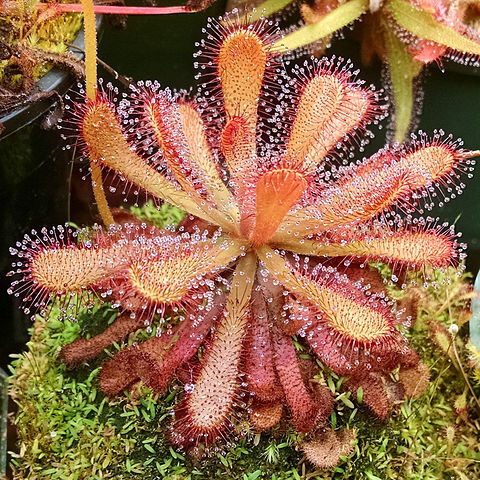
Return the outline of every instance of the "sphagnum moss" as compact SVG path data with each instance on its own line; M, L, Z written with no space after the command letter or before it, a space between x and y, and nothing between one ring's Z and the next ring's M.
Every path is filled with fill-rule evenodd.
M430 287L419 300L417 322L408 335L411 343L431 370L431 381L426 394L416 399L398 401L389 420L380 422L362 403L362 389L354 395L343 387L345 380L324 367L316 379L329 388L334 398L335 405L329 421L334 430L349 429L357 433L353 453L330 472L315 471L295 445L303 439L284 424L279 425L272 435L258 434L248 429L246 419L236 419L238 431L243 431L233 446L225 446L206 459L190 459L172 448L164 435L181 388L174 384L163 398L139 383L125 396L110 401L97 389L99 368L103 361L126 345L114 345L97 359L76 370L69 370L56 357L63 346L82 336L95 335L106 321L113 320L116 313L107 306L84 312L77 323L56 320L60 311L52 306L48 321L37 316L27 351L13 361L11 395L19 407L15 421L19 436L19 448L12 456L16 479L56 478L63 479L145 479L183 480L220 478L236 480L345 479L372 480L390 478L410 480L458 479L469 480L480 477L480 455L476 446L478 432L474 421L455 409L455 401L465 392L465 382L450 358L431 335L434 323L448 328L454 323L462 323L468 303L469 290L465 276L459 278L453 269L446 272L437 288ZM145 340L157 332L142 330L129 336L127 344ZM413 289L405 292L393 286L388 289L392 297L399 298L413 294ZM461 332L456 339L456 347L462 360L465 353ZM294 342L300 358L309 356L300 342ZM473 398L469 394L465 398L467 408L474 409ZM163 218L159 212L155 218L161 225ZM172 217L165 211L168 224ZM148 212L142 210L141 215L148 217Z

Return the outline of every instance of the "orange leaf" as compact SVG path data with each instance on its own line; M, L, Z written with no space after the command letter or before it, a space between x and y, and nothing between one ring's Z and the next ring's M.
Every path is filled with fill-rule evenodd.
M272 235L274 234L286 214L302 195L307 185L306 180L302 174L292 169L281 168L270 171L261 176L257 184L256 191L256 217L255 228L250 237L252 244L258 246L267 243Z

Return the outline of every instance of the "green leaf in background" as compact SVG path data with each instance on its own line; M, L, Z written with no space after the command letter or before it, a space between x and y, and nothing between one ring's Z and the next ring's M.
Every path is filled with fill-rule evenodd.
M354 21L366 12L369 7L369 0L351 0L332 11L317 22L308 26L304 26L287 35L282 39L278 41L274 44L274 48L285 48L292 50L299 48L314 42L330 35Z
M363 403L363 388L361 387L359 387L357 391L357 400L359 404Z
M267 17L278 11L282 9L294 1L292 0L267 0L259 5L249 18L252 22L257 20L263 17Z
M416 36L423 39L429 40L456 50L476 55L480 55L480 44L464 36L452 28L437 21L432 15L425 11L412 6L409 2L402 0L388 0L385 4L385 8L391 12L398 24Z
M407 51L405 46L392 30L386 22L382 22L382 29L385 42L389 71L392 83L393 97L393 101L395 109L395 140L399 141L403 141L407 133L412 120L414 98L413 97L413 81L422 68L422 64L414 59Z

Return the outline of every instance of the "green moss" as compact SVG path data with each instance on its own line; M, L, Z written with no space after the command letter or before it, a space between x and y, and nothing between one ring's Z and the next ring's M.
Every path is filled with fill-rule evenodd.
M12 364L11 395L19 407L15 421L18 432L18 451L11 456L17 479L59 478L64 479L127 479L204 480L221 478L227 480L291 480L295 479L372 480L389 478L406 480L471 479L480 478L480 453L478 449L478 407L468 389L460 366L466 371L467 350L464 344L466 310L470 292L465 276L460 277L451 269L443 273L434 271L434 280L420 299L419 317L414 328L407 332L412 344L433 373L428 393L419 398L398 404L389 419L380 422L363 403L361 391L354 396L342 389L343 379L323 367L321 382L328 385L335 397L335 408L330 419L333 428L350 427L358 433L354 452L331 471L315 471L295 446L301 438L282 424L269 434L256 434L250 430L245 418L236 418L237 432L232 434L230 445L224 445L204 459L193 459L172 448L168 441L168 432L173 408L181 394L182 386L172 384L167 394L160 398L143 385L138 385L123 396L109 400L97 389L100 364L125 345L114 345L101 356L78 369L70 371L56 359L60 348L80 336L95 335L104 329L105 323L114 320L116 313L109 305L82 312L75 323L59 321L59 308L52 307L48 320L36 318L27 352L18 356ZM176 211L171 219L167 206L160 214L143 210L143 218L158 221L158 226L179 222ZM441 325L450 337L446 352L431 336L432 327ZM126 345L156 334L155 326L151 332L145 330L129 335ZM455 411L454 403L464 394L469 414ZM460 326L459 334L454 337L446 330L453 322ZM406 293L390 285L391 296L401 298ZM299 342L295 343L301 355L308 355ZM381 271L388 277L388 268Z
M159 228L163 228L168 225L177 225L185 216L186 213L176 207L171 206L165 203L158 207L155 206L153 201L150 199L147 204L141 207L130 207L131 212L136 215L140 219L149 221Z
M104 400L96 401L98 392L94 384L99 369L71 377L63 366L56 364L55 357L59 347L64 342L69 342L78 336L79 330L78 324L58 321L56 317L58 312L52 312L51 319L48 324L41 320L37 321L26 353L19 356L12 364L15 368L15 382L10 391L11 397L21 405L15 420L19 437L19 450L12 458L12 463L19 466L19 472L27 468L26 478L35 478L39 476L64 479L95 478L97 466L107 468L117 449L123 450L130 441L116 435L111 426L97 417L106 404Z

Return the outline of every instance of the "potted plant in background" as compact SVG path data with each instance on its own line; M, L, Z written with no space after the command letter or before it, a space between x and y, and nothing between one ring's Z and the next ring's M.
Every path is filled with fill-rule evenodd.
M355 167L323 168L315 164L346 135L383 115L374 91L363 88L342 66L324 61L296 71L300 82L287 81L278 92L269 80L282 73L271 49L276 33L266 20L248 27L231 19L215 25L201 46L204 55L202 93L193 104L152 84L141 84L116 107L111 94L96 96L91 75L85 103L77 104L76 117L90 162L120 172L120 177L190 213L176 229L157 230L180 220L177 209L147 207L135 212L158 223L156 228L102 206L105 223L115 220L121 224L109 232L97 228L70 233L62 227L27 237L17 249L12 292L24 296L29 309L46 307L47 322L37 317L28 352L17 359L12 394L21 407L17 420L23 446L15 458L18 474L28 479L40 474L62 479L79 472L85 476L188 478L376 478L380 475L433 478L476 472L475 433L467 412L479 403L463 366L465 351L462 328L468 319L467 304L472 295L462 275L448 265L464 256L454 233L413 218L424 202L418 192L434 190L471 166L472 153L436 134L431 140L422 135L410 148L390 147ZM257 106L265 134L255 140ZM419 273L404 274L408 266L422 267ZM398 298L398 312L393 311L388 298ZM91 310L80 311L76 302L91 304ZM405 343L407 336L423 361ZM79 322L58 321L73 315ZM65 366L81 365L71 373ZM338 105L331 101L342 92Z
M71 86L72 80L68 75L68 71L73 73L78 80L84 76L83 64L79 58L79 52L83 52L83 35L77 36L82 24L82 17L77 13L62 13L55 4L47 4L15 2L5 2L0 13L2 57L1 68L1 98L0 105L2 132L2 138L13 133L27 124L32 122L52 105L52 99L48 100L52 95L56 95L55 102ZM51 71L52 65L63 69L67 69L67 73L56 70ZM76 50L76 54L68 50L70 44ZM42 4L45 8L41 9Z

